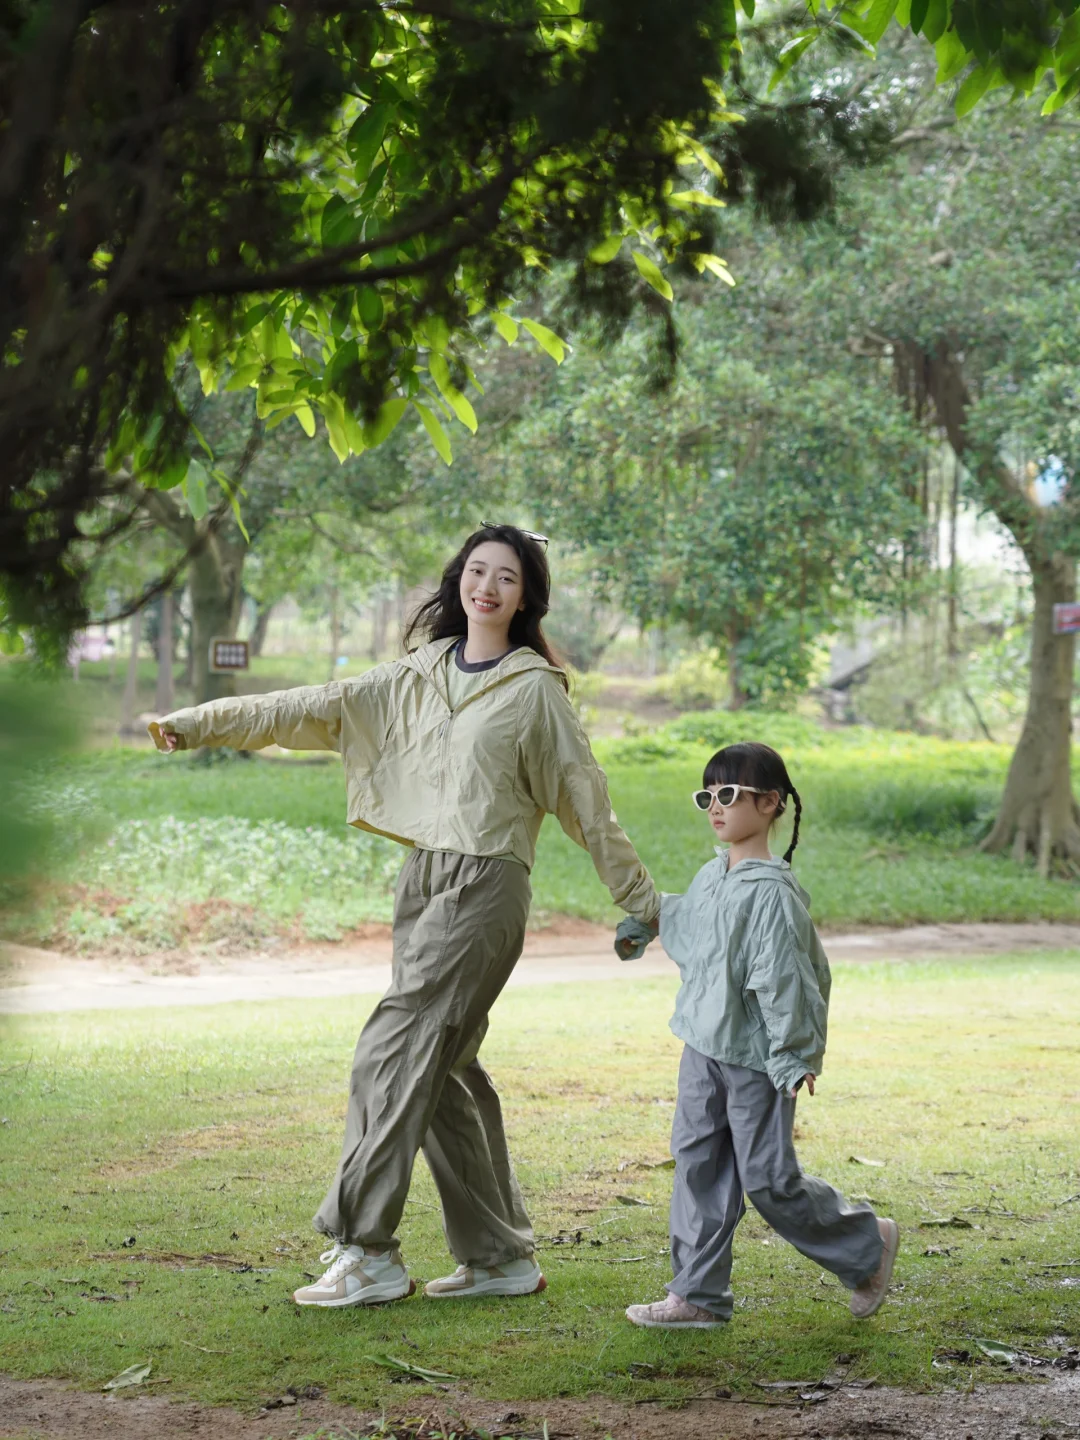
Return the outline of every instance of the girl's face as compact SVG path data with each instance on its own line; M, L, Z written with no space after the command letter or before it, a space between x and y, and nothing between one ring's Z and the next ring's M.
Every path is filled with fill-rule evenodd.
M488 541L473 548L465 564L460 583L460 599L470 626L507 633L515 614L524 608L524 590L520 560L513 548L500 542Z
M767 836L770 825L775 817L780 798L778 791L771 791L763 795L758 795L742 790L732 805L720 806L715 797L708 811L709 820L719 840L728 844L740 844L760 836Z

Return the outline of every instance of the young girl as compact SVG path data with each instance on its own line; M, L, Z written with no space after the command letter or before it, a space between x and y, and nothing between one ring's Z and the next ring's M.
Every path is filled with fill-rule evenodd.
M171 714L149 728L161 750L211 745L253 749L268 745L341 751L350 823L411 846L395 894L392 986L369 1017L356 1047L340 1164L313 1224L333 1241L322 1278L294 1293L297 1304L330 1307L378 1303L407 1296L415 1288L398 1250L397 1232L418 1150L422 1148L440 1194L446 1237L459 1269L425 1287L432 1299L527 1294L544 1288L531 1229L509 1157L498 1096L478 1056L489 1013L521 953L530 898L529 874L542 819L553 812L571 838L588 850L615 903L643 922L655 921L660 902L651 880L612 813L604 774L596 764L541 626L550 598L544 539L510 526L484 524L449 563L437 591L408 631L426 641L404 657L349 680L260 696L226 699Z
M658 934L683 976L670 1029L684 1041L671 1146L676 1165L670 1220L673 1278L664 1301L630 1306L625 1314L636 1325L663 1328L711 1328L727 1322L733 1312L730 1278L733 1234L745 1211L744 1191L770 1226L816 1264L834 1273L849 1290L852 1315L866 1319L878 1309L886 1295L898 1246L898 1227L892 1219L878 1219L868 1205L851 1205L830 1185L801 1172L792 1139L797 1090L804 1084L812 1096L825 1049L830 978L828 963L807 909L809 898L795 880L789 863L798 841L802 805L779 754L761 743L726 746L710 759L693 803L708 814L717 838L729 847L701 869L685 895L663 895ZM638 957L657 931L630 917L619 925L616 949L624 960ZM767 836L791 799L795 806L794 834L782 861L771 855Z

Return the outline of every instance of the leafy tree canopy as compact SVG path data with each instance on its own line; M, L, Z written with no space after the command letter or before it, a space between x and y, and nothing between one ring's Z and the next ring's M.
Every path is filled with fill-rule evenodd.
M733 4L707 0L660 8L648 0L592 0L585 20L578 0L350 0L346 3L175 0L156 6L111 6L75 0L10 6L0 42L0 450L7 458L0 490L0 568L10 577L8 605L15 620L70 620L79 613L81 574L70 558L81 515L123 470L167 488L186 480L188 414L172 381L177 356L190 351L206 389L257 386L259 417L270 426L293 416L311 436L320 422L340 460L380 444L411 406L447 462L453 426L476 427L467 394L469 342L488 332L512 342L522 328L556 360L565 352L560 338L513 307L526 274L563 260L583 270L630 240L633 288L669 291L659 267L678 256L713 267L711 185L719 166L696 137L725 112L719 81L735 35ZM592 268L588 304L624 305L626 270Z

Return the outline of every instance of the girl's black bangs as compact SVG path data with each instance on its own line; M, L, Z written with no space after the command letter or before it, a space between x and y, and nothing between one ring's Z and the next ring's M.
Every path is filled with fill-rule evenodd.
M753 742L742 742L725 747L712 756L704 770L703 787L731 784L754 786L764 789L779 789L783 795L790 786L782 758L769 747Z

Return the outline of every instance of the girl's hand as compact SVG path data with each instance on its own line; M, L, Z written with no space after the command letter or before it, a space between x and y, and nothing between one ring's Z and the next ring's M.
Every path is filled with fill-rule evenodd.
M162 738L165 744L166 753L173 753L178 749L180 741L180 737L174 734L162 732Z

